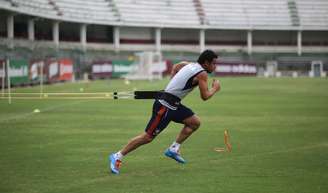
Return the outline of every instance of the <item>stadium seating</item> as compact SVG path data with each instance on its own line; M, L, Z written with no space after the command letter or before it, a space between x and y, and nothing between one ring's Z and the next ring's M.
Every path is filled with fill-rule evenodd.
M195 11L194 5L192 0L155 0L151 1L135 0L121 0L115 2L120 12L122 21L129 23L139 23L155 25L165 25L170 24L186 26L195 25L200 25L197 13Z
M248 0L247 3L243 0L236 0L232 1L228 0L202 0L205 11L206 16L210 24L216 26L221 26L225 28L257 28L266 27L270 26L270 28L280 28L291 26L288 8L286 2L281 0L271 1L264 1Z
M27 1L21 0L7 0L5 1L1 1L1 3L6 2L8 2L4 4L10 7L15 7L21 12L29 13L30 14L34 15L34 13L37 13L41 15L55 16L57 13L57 11L53 9L51 5L48 2L48 0L31 0Z
M49 33L54 31L53 20L68 24L61 24L59 30L59 36L60 45L55 46L79 47L79 43L86 41L86 47L103 48L110 50L114 48L118 50L153 50L159 48L164 51L176 51L180 50L197 52L204 45L215 50L222 49L226 51L271 52L297 52L301 55L301 49L305 52L326 52L328 43L325 33L328 29L328 0L261 0L140 0L7 0L0 0L1 19L0 28L0 35L5 40L0 43L5 45L5 41L14 30L14 39L10 41L11 45L23 45L27 35L18 41L19 37L17 32L18 26L14 29L8 27L7 23L12 21L23 30L25 34L29 32L23 17L28 16L39 18L44 18L44 20L36 20L35 31L36 40L47 40L50 44L56 42L54 36ZM74 27L75 38L67 38L62 34L68 33ZM47 38L40 38L40 28L48 34ZM103 45L88 44L97 42L107 44ZM70 40L74 40L74 44L69 44ZM81 28L81 23L88 28ZM38 21L44 21L45 25ZM158 42L156 37L161 38ZM8 17L11 13L12 18Z
M81 0L0 0L0 8L27 14L34 16L84 23L115 25L119 25L163 27L177 27L198 28L204 25L211 28L230 29L284 29L291 30L298 29L301 25L303 29L312 29L316 27L320 29L328 27L328 2L325 0L315 0L311 1L305 0L264 0L260 1L256 0L154 0L92 0L94 1Z
M116 15L112 5L109 1L105 0L95 0L91 1L77 0L21 0L0 0L0 7L8 9L14 11L25 13L30 15L43 17L47 18L64 20L68 21L79 22L106 24L117 21L118 19Z
M193 0L169 0L165 1L159 0L150 1L144 0L122 0L118 1L110 0L95 0L91 1L79 0L10 0L0 0L0 7L7 8L11 10L22 12L32 15L55 19L59 19L68 21L88 23L107 24L116 24L119 22L127 24L148 25L164 25L187 26L199 26L200 24L199 18L195 9Z
M319 27L323 27L327 28L328 24L328 1L326 0L306 1L308 0L297 0L298 11L301 19L301 25L303 26L307 26L311 27L315 26Z
M114 16L114 13L111 8L109 2L102 0L84 1L86 0L53 0L53 1L58 7L61 10L64 17L73 18L78 20L89 21L114 21L118 19Z

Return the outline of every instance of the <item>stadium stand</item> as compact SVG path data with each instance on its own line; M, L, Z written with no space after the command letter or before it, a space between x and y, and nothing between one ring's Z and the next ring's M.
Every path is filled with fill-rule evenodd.
M291 28L291 22L289 18L289 12L285 1L277 0L279 1L269 1L265 0L263 1L249 0L246 2L243 0L237 0L233 1L227 0L203 0L204 9L210 25L218 26L229 29L229 28L258 29L264 28L269 29L276 29Z
M2 0L1 2L1 6L7 10L16 11L19 13L23 13L31 15L42 16L47 18L51 17L55 17L57 15L58 11L54 10L51 4L49 4L48 0L32 0L28 1L18 0Z
M109 24L114 23L119 19L115 13L115 8L111 2L104 0L85 1L83 0L28 0L30 1L22 0L0 0L0 7L7 10L39 17L58 20L75 22L84 23L88 23Z
M207 0L95 0L91 1L81 0L0 0L0 27L1 44L13 46L36 44L46 47L63 48L101 49L115 51L132 51L153 50L197 52L206 47L220 51L254 53L252 52L275 53L279 52L288 53L316 52L326 53L328 41L326 34L328 30L328 2L324 0L314 0L310 1L304 0ZM24 33L16 32L21 29ZM31 33L35 27L35 33ZM15 34L24 34L19 36Z
M300 28L303 29L328 29L328 2L324 0L315 0L311 1L305 0L264 0L260 1L252 0L236 0L232 1L228 0L151 0L96 0L92 1L76 0L0 0L0 8L10 11L52 19L83 23L134 26L170 27L183 28L198 28L202 27L222 29L243 29L292 30Z
M182 26L188 26L190 27L194 25L196 26L200 25L199 19L196 12L195 13L195 8L192 0L155 0L151 1L133 0L121 0L115 2L120 12L122 17L122 21L129 23L143 23L149 25L158 26L162 26L166 24L178 24Z
M314 28L318 29L322 28L327 30L328 26L328 1L324 0L309 1L305 0L296 0L298 1L294 1L297 3L298 11L300 18L301 25L305 28Z
M92 1L76 0L33 0L29 1L21 0L1 0L0 7L9 10L36 16L67 21L76 22L98 24L124 24L132 26L138 25L149 26L158 26L173 25L176 27L182 26L187 27L193 26L195 27L200 25L199 18L195 10L193 0L169 0L165 1L159 0L150 1L144 0L122 0L118 1L112 0L96 0Z
M94 21L95 20L100 22L105 21L103 22L112 21L116 21L117 19L114 14L110 5L109 2L102 0L85 1L83 0L52 0L53 3L57 5L63 16L68 18L74 18L81 21L86 20Z

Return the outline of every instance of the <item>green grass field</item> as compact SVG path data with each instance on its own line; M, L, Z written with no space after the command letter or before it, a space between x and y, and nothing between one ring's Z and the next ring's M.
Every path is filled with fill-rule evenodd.
M142 132L151 114L152 100L14 100L10 106L6 100L0 100L0 193L169 193L238 193L328 193L328 79L290 78L272 79L250 78L221 78L222 91L205 103L199 97L199 93L197 89L184 100L184 104L193 109L202 121L201 128L181 147L182 154L188 163L182 166L163 156L163 152L173 142L182 125L173 123L150 144L143 147L125 157L120 175L113 175L108 172L107 158L108 154L121 148L129 139ZM121 79L91 82L88 86L82 83L53 85L44 87L46 92L80 92L80 88L84 88L86 92L122 91L136 88L141 90L154 89L163 89L168 80L150 83L146 81L134 82L126 86ZM223 129L229 129L233 149L232 153L218 153L212 150L216 147L224 147L223 138ZM14 89L14 92L37 92L39 87ZM33 113L33 109L40 109L41 113Z

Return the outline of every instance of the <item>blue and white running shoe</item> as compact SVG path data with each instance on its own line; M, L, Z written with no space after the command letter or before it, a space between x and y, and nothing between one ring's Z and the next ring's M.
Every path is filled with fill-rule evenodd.
M164 155L173 159L182 164L186 163L186 161L181 157L179 153L171 151L169 150L171 149L167 149L164 154Z
M108 157L110 168L112 173L117 174L119 174L119 169L121 165L122 161L121 163L121 160L117 159L116 160L114 154L112 154Z

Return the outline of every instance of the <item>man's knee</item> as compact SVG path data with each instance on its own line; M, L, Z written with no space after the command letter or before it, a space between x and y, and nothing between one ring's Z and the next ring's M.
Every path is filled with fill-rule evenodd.
M197 117L196 117L193 122L193 124L192 128L194 131L198 129L200 127L201 123L199 118Z
M145 143L149 143L153 141L154 137L150 135L147 133L146 132L143 136L143 139Z
M187 119L185 122L185 124L189 127L194 131L195 131L200 127L201 123L200 119L199 117L194 115L195 116L191 116L193 117Z

